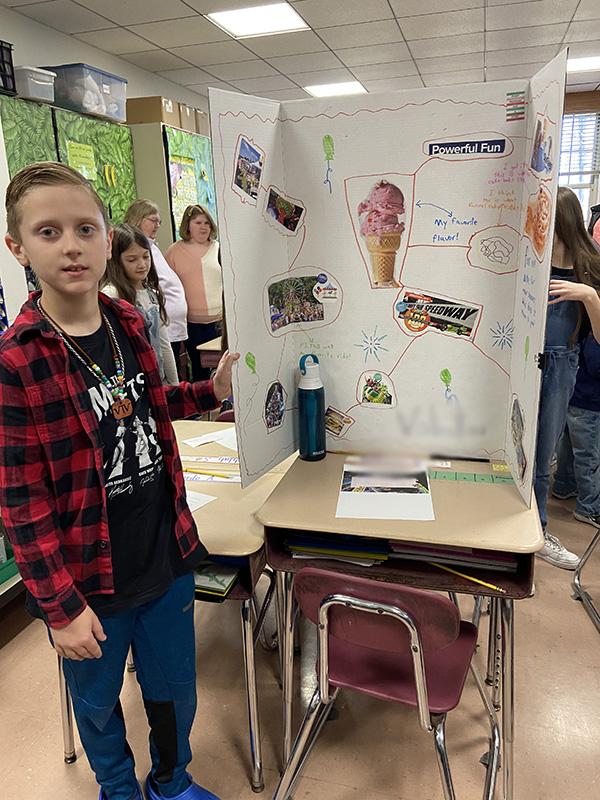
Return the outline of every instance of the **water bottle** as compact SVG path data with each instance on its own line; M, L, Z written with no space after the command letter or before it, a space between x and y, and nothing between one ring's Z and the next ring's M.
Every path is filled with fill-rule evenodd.
M298 387L299 433L299 454L301 459L312 461L320 460L326 456L325 415L324 388L319 375L319 360L314 354L306 354L300 360L300 371L301 375Z

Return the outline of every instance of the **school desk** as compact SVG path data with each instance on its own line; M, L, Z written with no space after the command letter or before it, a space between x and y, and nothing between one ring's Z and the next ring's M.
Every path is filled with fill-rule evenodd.
M211 368L218 366L222 351L222 342L221 335L211 340L198 345L196 349L199 351L200 357L200 362L202 367Z
M193 491L214 496L216 499L193 513L203 543L211 555L228 556L247 559L247 565L241 569L238 583L231 591L226 599L240 601L241 607L243 650L246 681L252 768L251 786L257 793L264 788L254 652L264 617L260 611L255 614L253 609L254 589L265 567L264 530L255 517L256 511L275 487L290 464L287 460L243 491L239 483L204 481L186 481L187 486ZM173 422L181 456L236 456L235 451L213 442L196 447L185 445L184 440L232 427L232 423L222 423L184 420ZM70 702L59 659L59 677L65 761L71 763L76 760ZM201 463L183 461L183 467L203 469ZM204 469L217 471L213 465L206 464ZM228 470L236 471L236 465L231 465Z
M574 573L572 585L574 590L573 598L581 601L597 630L600 634L600 613L594 604L590 595L581 582L581 574L584 567L595 550L600 540L600 530L597 530L580 561L578 566Z
M451 480L431 479L431 492L436 520L427 521L350 519L335 517L345 456L329 453L324 460L313 462L296 460L259 511L257 517L265 527L268 564L276 570L284 695L284 764L288 758L292 742L291 716L293 663L293 629L295 612L292 593L293 576L303 565L329 569L420 588L492 597L493 616L503 640L495 649L502 695L502 758L505 800L513 799L514 673L514 631L513 600L528 597L532 589L534 553L543 546L543 536L536 506L527 507L513 484L485 482L478 475L499 476L491 463L451 461ZM516 554L517 568L515 574L491 569L475 571L478 578L506 590L501 594L424 562L393 559L372 567L362 567L338 561L321 559L295 559L282 547L285 536L299 531L331 536L350 535L451 547L474 547ZM471 574L473 569L457 567L462 573Z

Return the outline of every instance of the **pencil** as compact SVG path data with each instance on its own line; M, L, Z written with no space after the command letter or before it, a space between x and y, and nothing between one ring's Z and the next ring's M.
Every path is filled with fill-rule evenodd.
M229 479L235 476L222 472L214 472L202 470L183 467L183 472L205 475L225 478Z
M436 567L454 574L463 578L467 580L484 586L491 589L502 593L506 593L506 590L501 587L491 584L477 578L470 576L438 563L428 562L432 565Z

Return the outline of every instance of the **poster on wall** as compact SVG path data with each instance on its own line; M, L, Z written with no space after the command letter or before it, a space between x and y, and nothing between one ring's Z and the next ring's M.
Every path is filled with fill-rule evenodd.
M174 238L179 239L179 226L186 207L190 205L199 204L207 208L216 221L217 215L212 156L210 138L167 126L163 126L164 140L170 186L171 213Z
M346 452L394 449L419 454L506 460L526 503L530 502L540 374L535 357L543 348L566 56L564 52L531 79L348 97L281 102L210 89L211 120L230 349L242 353L234 375L235 410L242 481L246 485L297 449L296 391L299 358L306 353L317 354L326 392L327 449ZM277 425L268 424L266 397L273 384L279 387Z

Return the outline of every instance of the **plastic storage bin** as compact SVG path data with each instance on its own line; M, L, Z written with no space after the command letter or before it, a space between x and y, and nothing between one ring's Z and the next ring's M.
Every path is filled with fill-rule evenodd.
M17 93L21 97L43 102L54 103L54 80L56 77L56 73L46 70L29 66L18 66L14 68Z
M0 40L0 93L10 95L16 94L12 53L13 45L7 42Z
M126 79L111 74L82 63L45 67L56 73L55 89L55 105L81 113L90 114L123 122L126 120Z
M0 565L0 585L18 573L18 571L13 554L12 548L8 544L6 548L7 552L8 560Z

